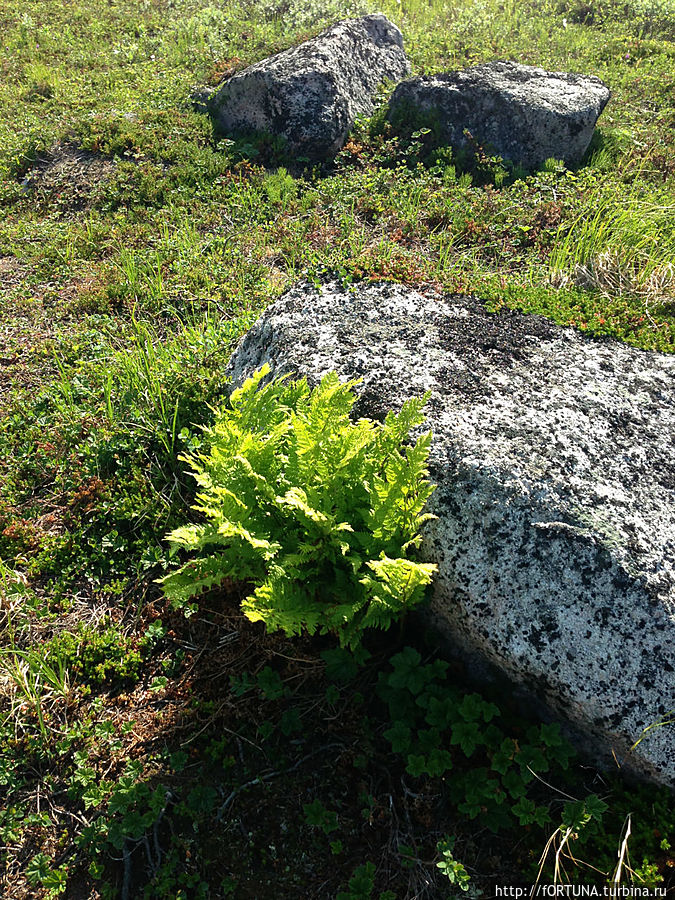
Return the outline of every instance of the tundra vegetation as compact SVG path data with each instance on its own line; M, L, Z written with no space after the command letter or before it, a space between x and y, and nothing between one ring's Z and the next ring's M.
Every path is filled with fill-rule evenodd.
M675 7L671 0L385 0L377 7L401 27L415 74L504 59L600 76L614 92L584 162L572 172L554 160L530 175L484 155L470 162L431 145L426 127L397 140L379 113L357 124L345 148L331 164L306 166L272 139L238 142L213 136L209 119L189 95L248 64L310 36L340 18L375 10L367 4L182 0L51 2L1 0L0 273L0 879L4 898L79 897L396 898L491 895L494 886L553 881L674 886L675 804L671 794L581 766L555 725L523 719L507 697L476 694L458 663L439 659L425 635L397 626L340 643L335 634L268 630L241 611L253 588L235 577L175 608L157 583L175 569L166 535L194 520L197 486L183 457L205 461L228 390L222 374L234 343L268 303L298 278L388 279L478 295L495 311L513 307L650 350L675 350ZM310 519L298 483L280 499Z

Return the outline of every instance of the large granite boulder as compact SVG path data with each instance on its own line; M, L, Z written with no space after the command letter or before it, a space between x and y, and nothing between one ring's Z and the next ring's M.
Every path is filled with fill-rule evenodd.
M326 158L342 148L357 116L373 113L373 97L384 80L398 81L410 71L400 30L381 13L336 24L312 39L255 64L231 77L210 99L209 108L217 129L227 135L263 132L284 137L291 151L312 159Z
M423 554L439 566L428 616L451 647L462 652L478 673L494 672L565 719L584 738L596 759L616 757L627 770L675 786L675 724L643 730L667 717L675 703L675 356L640 351L616 342L594 340L543 319L514 312L490 315L477 299L422 294L394 284L363 285L351 290L330 284L320 290L302 282L273 304L243 339L230 362L229 373L237 384L266 361L275 373L303 373L313 383L332 368L345 378L362 377L358 413L379 418L409 397L431 390L427 419L434 433L429 467L437 486L431 509L439 518L426 527Z
M439 139L457 148L472 148L471 139L486 149L528 169L538 168L549 158L561 159L570 166L580 162L591 140L596 123L610 96L610 90L596 77L569 73L553 72L512 62L495 62L456 72L411 78L398 85L391 98L388 115L394 126L400 128L411 122L417 127L424 123L432 125Z

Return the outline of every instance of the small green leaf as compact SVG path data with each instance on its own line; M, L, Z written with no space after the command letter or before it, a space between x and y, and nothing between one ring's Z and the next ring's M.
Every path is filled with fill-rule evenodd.
M392 750L396 753L406 754L411 744L411 730L408 726L401 722L395 722L393 727L384 732L384 736L391 742Z

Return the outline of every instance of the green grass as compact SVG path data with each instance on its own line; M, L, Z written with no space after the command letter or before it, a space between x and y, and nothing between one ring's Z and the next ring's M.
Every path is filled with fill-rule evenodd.
M234 343L264 308L298 278L390 279L479 295L495 310L510 306L649 350L675 351L675 6L671 0L456 0L338 4L336 0L210 3L197 0L0 1L0 759L0 879L2 896L201 897L367 896L438 896L450 873L467 871L475 888L533 880L546 846L545 877L553 877L555 848L570 841L564 795L599 794L611 810L601 821L576 808L574 856L613 876L626 815L632 814L631 865L650 884L672 876L675 812L671 795L553 766L518 812L521 824L490 833L499 816L470 818L472 788L495 762L496 735L485 727L480 760L453 748L457 780L439 775L437 734L410 761L401 755L407 733L377 691L402 645L397 634L368 645L371 658L334 660L324 642L269 637L241 617L239 586L203 600L190 620L170 612L154 583L169 567L164 535L187 517L195 487L176 456L195 450L225 392L222 373ZM334 164L304 170L269 141L251 145L215 139L208 119L189 97L245 65L302 40L339 18L379 8L401 27L415 73L439 71L502 58L601 76L613 92L586 160L575 172L555 164L521 179L494 161L469 174L449 155L431 153L423 137L396 140L378 117L360 123ZM526 742L529 724L499 696L501 740ZM566 859L567 879L603 879ZM452 692L466 693L461 672L452 670Z

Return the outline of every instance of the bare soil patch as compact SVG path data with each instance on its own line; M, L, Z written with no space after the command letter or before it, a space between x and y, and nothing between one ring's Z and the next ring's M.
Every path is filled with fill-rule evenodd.
M111 175L115 167L114 161L85 150L72 143L58 143L49 152L39 157L36 163L26 177L24 184L26 189L37 196L43 196L59 200L60 204L72 210L84 209L91 206L101 186Z

